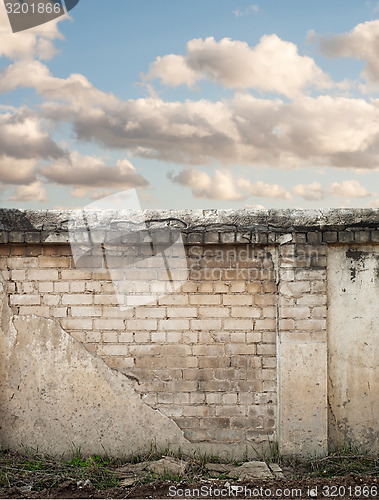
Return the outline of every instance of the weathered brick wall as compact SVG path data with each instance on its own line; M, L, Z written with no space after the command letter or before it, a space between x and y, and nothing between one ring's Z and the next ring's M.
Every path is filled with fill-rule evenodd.
M170 282L165 271L148 263L151 247L138 232L123 241L114 237L121 229L116 225L129 218L127 213L111 213L99 218L99 231L115 231L110 239L104 232L108 255L108 269L103 267L104 248L92 248L76 266L66 222L77 216L73 213L3 211L0 216L4 228L0 238L0 266L11 311L15 317L38 316L56 320L66 332L85 346L89 352L103 359L108 366L124 374L144 403L162 413L177 424L190 443L207 444L226 450L229 444L239 450L277 440L285 453L318 453L326 450L328 438L327 419L327 245L346 245L379 242L378 211L340 211L323 212L284 211L198 212L147 212L145 216L152 231L160 231L176 220L185 245L185 260L167 241L153 251L163 248L170 259ZM127 302L120 308L120 293ZM149 300L141 306L141 296Z
M273 437L276 427L276 338L277 286L272 254L276 248L247 245L190 245L186 247L189 278L179 289L147 304L122 310L119 306L114 284L109 275L76 269L69 245L8 244L1 247L2 255L0 263L4 278L8 283L9 301L14 315L34 315L57 319L65 330L85 345L88 350L102 357L109 366L121 371L129 377L145 402L173 419L184 432L185 437L192 441L259 443ZM128 270L134 281L134 297L156 293L167 285L159 280L147 282L144 276L143 261L139 261L142 267Z

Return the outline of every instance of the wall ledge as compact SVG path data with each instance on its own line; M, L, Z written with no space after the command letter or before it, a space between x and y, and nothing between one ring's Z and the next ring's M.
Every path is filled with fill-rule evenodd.
M67 243L71 241L69 231L88 232L88 220L91 231L98 230L107 232L107 240L112 241L112 234L115 236L121 232L138 233L147 228L154 232L164 229L177 233L182 232L185 243L191 244L244 243L283 243L282 235L290 233L304 233L302 238L293 241L289 237L285 242L317 244L323 243L352 242L379 242L379 209L341 209L307 210L294 209L272 210L259 209L251 210L146 210L141 212L133 210L34 210L0 209L0 243Z

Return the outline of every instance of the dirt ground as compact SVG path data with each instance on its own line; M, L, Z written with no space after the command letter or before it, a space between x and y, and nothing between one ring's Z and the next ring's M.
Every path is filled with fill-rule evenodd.
M53 489L24 492L17 487L5 489L0 489L0 498L11 498L40 499L44 498L67 499L101 498L108 499L136 498L140 499L161 498L237 498L272 499L297 498L308 499L322 498L349 499L353 498L370 499L379 498L379 478L371 476L357 476L351 475L346 477L324 478L289 479L242 481L233 482L224 480L204 480L195 483L177 482L163 482L158 480L154 483L122 488L111 488L100 491L92 487L78 487L75 482L68 481Z
M158 474L145 471L147 467L152 464L152 460L163 460L161 456L135 457L134 462L122 462L102 457L82 457L79 453L69 460L54 459L33 454L23 455L0 451L0 498L41 499L47 498L66 499L102 498L107 499L193 498L213 499L236 498L269 499L326 499L375 499L379 498L379 458L343 452L335 453L322 458L305 461L286 461L276 457L282 471L273 479L238 479L227 474L211 477L209 456L208 461L201 458L183 460L183 457L168 457L164 459L173 461L175 467L185 464L183 472L176 474L172 471L168 475L166 470ZM217 471L217 465L222 468L227 466L221 462L211 465ZM137 475L131 477L130 471L137 471ZM270 467L274 469L274 463L267 461ZM242 464L226 465L236 468Z

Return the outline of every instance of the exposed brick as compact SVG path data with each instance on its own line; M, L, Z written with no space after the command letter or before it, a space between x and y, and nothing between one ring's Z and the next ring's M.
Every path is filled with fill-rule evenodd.
M197 317L197 309L193 307L168 307L167 310L167 318L193 318ZM165 310L161 308L162 309L156 309L157 312L161 312L159 316L153 316L156 317L163 318L165 315Z
M25 233L20 231L13 231L9 233L8 232L8 237L9 243L24 243L25 241Z
M101 316L101 308L96 306L75 306L71 307L71 316L74 317L97 317Z
M14 305L28 305L26 306L35 305L40 305L41 301L40 295L28 295L24 294L26 295L11 295L10 300L11 304Z
M57 293L64 293L69 292L69 283L67 282L56 282L58 283L54 283L54 292Z
M280 315L282 318L286 318L303 319L309 318L310 314L310 310L309 307L281 307L280 310Z
M170 343L181 343L183 340L183 334L182 332L172 331L167 331L166 334L167 342Z
M208 318L222 318L230 316L230 312L229 308L223 307L199 307L198 314L199 318L203 317Z
M196 356L222 356L224 353L224 346L220 345L197 345L193 346L193 354Z
M337 242L337 232L335 231L327 231L322 234L323 241L327 243L332 243Z
M244 282L232 282L230 285L230 292L233 293L244 293L246 289L246 283Z
M159 329L166 330L188 330L189 328L189 320L187 319L169 319L165 320L159 320Z
M246 295L240 294L242 295L223 295L222 299L224 305L232 305L239 306L252 305L253 303L253 296L251 295Z
M188 303L188 296L183 294L184 295L169 295L162 297L159 298L159 304L162 305L187 305Z
M276 345L270 344L263 344L259 345L258 343L257 348L257 354L260 355L275 355L276 353Z
M274 319L259 319L255 321L255 330L271 330L276 328L276 320Z
M306 305L311 307L314 306L321 306L326 304L326 295L320 294L310 294L304 296L297 299L297 304L301 306Z
M326 320L322 319L309 319L305 320L297 320L296 323L296 328L300 330L326 330Z
M338 241L344 243L350 242L354 241L354 232L350 231L339 231L338 234Z
M44 269L28 269L28 278L33 281L58 281L58 270L56 269L42 270Z
M224 320L224 328L227 330L238 330L251 331L253 328L253 320L251 319L244 319L228 318Z
M126 322L126 326L127 330L148 330L150 331L157 330L158 326L157 320L155 319L128 319Z
M54 317L58 318L62 318L67 317L67 311L68 313L67 307L53 307L55 308L51 308L51 315Z
M62 327L68 330L91 330L93 325L93 320L89 318L85 319L81 318L74 318L76 319L69 318L65 318L61 320Z
M39 282L38 284L38 288L40 293L52 293L54 289L54 283L52 282Z
M189 297L189 301L191 305L217 305L221 304L221 295L190 295Z
M48 294L42 296L42 303L51 306L55 306L59 304L61 299L60 295Z
M234 318L258 318L262 316L262 310L261 308L244 306L245 307L232 307L231 310L231 316Z
M70 294L66 294L62 296L62 304L65 305L89 305L93 303L93 295L91 294L76 294L68 295Z
M104 330L116 330L120 331L124 330L125 327L124 322L122 319L111 319L107 318L105 319L95 319L94 322L94 327L95 329Z
M12 270L11 273L11 279L15 281L24 281L26 278L26 271L24 270ZM5 276L2 277L5 279Z
M220 330L221 328L221 320L219 319L203 319L199 320L190 320L190 328L193 330Z

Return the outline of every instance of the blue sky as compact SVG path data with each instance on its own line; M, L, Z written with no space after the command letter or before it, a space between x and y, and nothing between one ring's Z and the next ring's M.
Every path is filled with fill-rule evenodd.
M283 1L193 0L189 2L173 0L82 0L70 13L70 19L54 21L35 29L12 34L2 0L0 4L0 188L3 207L30 208L82 207L93 201L125 189L137 189L142 208L263 208L379 207L379 60L379 3L374 1Z

